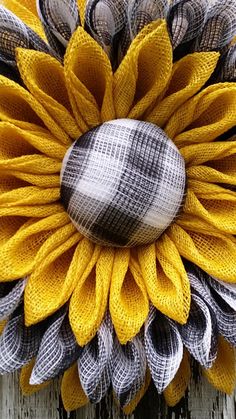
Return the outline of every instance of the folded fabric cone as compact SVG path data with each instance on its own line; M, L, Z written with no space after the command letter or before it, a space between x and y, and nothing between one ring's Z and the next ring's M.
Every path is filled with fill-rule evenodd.
M234 133L236 122L236 0L174 0L170 2L163 0L36 0L0 0L0 330L0 374L22 369L20 381L23 393L28 394L46 386L49 380L62 375L61 394L65 408L70 411L90 403L97 403L112 390L114 399L127 414L133 411L148 388L151 379L168 404L173 406L184 396L191 374L191 356L199 363L210 383L221 391L232 392L236 381L235 347L236 343L236 138Z

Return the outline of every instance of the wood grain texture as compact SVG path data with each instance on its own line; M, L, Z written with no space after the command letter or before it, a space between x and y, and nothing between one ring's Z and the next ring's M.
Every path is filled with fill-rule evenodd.
M235 396L230 397L219 393L210 386L204 378L198 377L196 381L192 380L189 390L185 398L173 409L166 406L162 397L158 396L153 386L150 387L144 398L140 403L134 414L128 417L123 415L113 403L110 395L98 405L94 407L90 405L75 412L68 413L64 411L59 395L59 384L57 380L47 388L31 396L23 397L19 389L19 383L18 374L0 377L0 419L88 419L194 419L236 419L236 400Z

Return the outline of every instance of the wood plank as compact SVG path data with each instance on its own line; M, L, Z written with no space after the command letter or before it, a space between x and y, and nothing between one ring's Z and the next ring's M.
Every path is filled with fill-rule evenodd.
M59 395L59 384L57 380L47 388L34 395L25 397L20 392L18 374L0 377L0 419L107 419L128 419L128 417L122 414L113 402L111 396L102 401L99 405L95 406L90 405L75 412L68 414L64 411ZM231 397L221 394L212 388L207 382L205 378L198 378L197 382L192 380L188 393L175 408L167 408L162 397L158 396L152 385L144 398L141 402L133 415L129 416L129 419L236 419L236 395Z

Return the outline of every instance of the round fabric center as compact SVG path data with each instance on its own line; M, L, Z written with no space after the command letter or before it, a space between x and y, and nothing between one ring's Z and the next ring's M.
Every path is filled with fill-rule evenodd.
M175 145L167 136L163 130L153 124L129 119L121 119L104 123L83 135L70 147L63 160L61 175L61 198L64 206L69 216L76 227L84 236L102 245L110 245L120 247L128 247L147 244L155 241L173 221L179 213L184 200L186 179L185 166L183 158Z

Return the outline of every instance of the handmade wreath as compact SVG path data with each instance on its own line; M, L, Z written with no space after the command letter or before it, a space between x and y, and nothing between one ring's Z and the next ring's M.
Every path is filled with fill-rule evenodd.
M89 402L98 403L112 386L115 399L127 414L133 410L147 389L151 378L170 406L176 404L184 394L190 378L190 356L197 360L207 378L218 389L230 394L235 384L236 306L236 140L233 130L236 120L236 45L234 41L236 29L236 0L174 0L169 4L167 0L87 0L37 0L37 11L34 0L1 0L0 16L0 317L3 331L0 340L0 373L4 374L21 368L20 386L25 394L38 390L56 376L62 375L61 393L65 409L72 410Z

